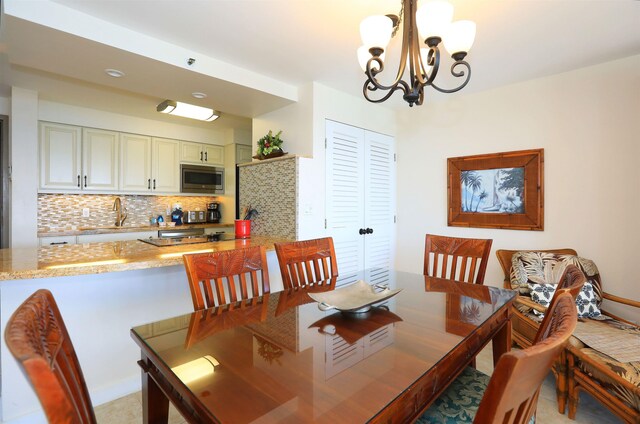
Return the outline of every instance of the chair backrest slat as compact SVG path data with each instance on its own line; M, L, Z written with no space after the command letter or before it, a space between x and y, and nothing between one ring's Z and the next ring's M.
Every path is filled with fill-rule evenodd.
M271 292L266 257L266 251L263 245L232 250L209 253L189 254L183 256L193 303L195 311L255 297ZM258 280L258 271L260 274L261 286ZM249 293L249 281L251 285L251 293Z
M338 275L338 270L334 247L332 238L325 238L284 243L274 243L285 288L293 288L316 284L322 284L329 279Z
M50 423L62 423L60 422L95 424L96 420L88 391L83 374L65 324L51 292L43 289L37 291L21 304L8 321L5 331L5 341L10 352L17 360L25 376L29 379Z
M492 239L478 239L458 238L427 234L425 238L424 265L423 274L463 282L483 284L492 243ZM442 261L438 260L442 256Z

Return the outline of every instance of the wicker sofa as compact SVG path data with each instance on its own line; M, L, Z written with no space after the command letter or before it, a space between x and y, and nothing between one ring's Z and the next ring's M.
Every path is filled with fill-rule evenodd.
M587 392L626 423L640 423L640 361L636 360L622 362L602 352L600 346L590 346L574 336L563 354L566 359L564 374L557 377L561 379L566 378L569 408L569 418L574 419L577 411L580 390ZM600 316L593 318L581 318L579 325L583 335L595 321L598 326L605 326L609 339L608 343L615 345L634 344L636 340L640 340L640 326L606 311L600 304ZM512 321L512 337L514 342L522 347L530 347L540 322L533 310L543 311L545 309L537 304L527 294L520 293L516 301ZM640 302L612 295L604 291L599 272L594 275L587 276L599 301L612 302L640 309ZM505 275L504 284L505 288L512 288L513 258L519 251L511 250L498 250L496 253ZM577 252L573 249L557 249L553 250L528 250L555 257L560 260L564 257L577 257ZM558 384L558 405L560 413L564 413L567 396ZM632 346L627 350L640 352L640 342L635 350Z

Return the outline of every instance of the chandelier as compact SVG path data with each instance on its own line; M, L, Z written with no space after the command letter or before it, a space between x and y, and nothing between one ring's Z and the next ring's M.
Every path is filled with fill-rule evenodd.
M439 92L452 93L461 90L470 81L470 65L464 60L475 38L475 23L470 21L460 21L452 22L453 14L453 6L445 1L433 1L426 3L418 9L417 4L418 0L402 0L402 6L399 15L377 15L366 18L360 23L360 31L363 44L358 50L358 60L367 77L363 87L363 95L369 102L380 103L388 99L396 90L403 91L403 98L410 106L423 104L424 88L429 85ZM385 85L378 80L377 75L383 71L386 46L399 28L403 22L403 35L400 62L395 80L389 85ZM458 87L448 89L439 87L434 82L440 66L440 46L441 42L454 60L450 70L453 77L464 78ZM407 65L409 72L409 81L402 80ZM375 92L386 92L377 97Z

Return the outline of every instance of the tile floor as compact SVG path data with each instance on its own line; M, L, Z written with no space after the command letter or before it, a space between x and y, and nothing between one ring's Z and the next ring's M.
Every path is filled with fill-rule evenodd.
M576 419L575 421L571 420L565 415L560 415L557 411L555 395L555 380L551 372L543 384L538 404L537 415L537 424L616 424L622 422L589 396L582 393ZM96 407L95 411L98 424L138 424L142 422L141 393L138 392ZM486 373L491 374L493 367L491 349L489 345L477 357L477 368ZM169 424L181 424L187 422L171 405L169 417Z

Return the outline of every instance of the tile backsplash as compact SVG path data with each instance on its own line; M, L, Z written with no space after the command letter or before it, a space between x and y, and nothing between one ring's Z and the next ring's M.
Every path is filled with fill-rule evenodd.
M257 235L268 235L296 240L298 228L297 215L297 204L299 161L299 157L291 155L278 158L244 164L239 167L240 173L240 205L241 209L249 205L257 209L258 214L252 222L251 233Z
M124 225L148 225L150 218L162 215L167 219L168 212L172 211L174 203L180 203L183 210L206 210L209 202L216 200L221 200L210 196L158 196L136 195L119 195L51 194L38 194L38 231L54 231L62 229L69 229L74 226L79 227L94 227L115 225L116 213L113 209L115 198L120 197L123 209L128 215ZM81 216L83 209L89 209L90 217Z

